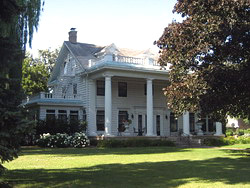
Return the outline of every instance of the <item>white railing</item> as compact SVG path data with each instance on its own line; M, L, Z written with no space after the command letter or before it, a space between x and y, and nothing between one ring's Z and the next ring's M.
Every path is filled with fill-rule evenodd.
M63 94L57 94L42 92L40 92L40 99L81 99L82 97L82 95L76 94L69 95Z
M97 64L99 64L105 62L119 62L129 64L139 65L148 66L148 65L153 66L159 66L159 65L156 60L155 60L152 58L140 58L125 56L114 55L110 54L106 54L103 58L98 61L90 60L89 61L89 67L91 67Z
M137 64L144 65L146 63L146 59L141 58L137 58L125 56L114 56L114 57L113 61L120 62L122 62L132 64Z
M52 99L50 100L57 99L67 99L76 100L80 100L82 99L82 95L76 94L72 95L74 94L70 95L62 94L56 94L44 92L40 92L39 94L32 96L26 98L28 99L24 100L23 99L23 103L39 99Z

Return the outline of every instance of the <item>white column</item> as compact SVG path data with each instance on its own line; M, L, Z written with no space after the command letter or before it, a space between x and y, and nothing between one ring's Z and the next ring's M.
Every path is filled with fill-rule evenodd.
M147 132L146 136L155 136L153 132L153 98L152 83L152 79L147 79Z
M189 116L189 112L184 112L183 115L183 136L187 136L190 135L190 125Z
M105 79L105 135L108 136L112 136L111 130L112 120L112 93L111 80L111 76L107 76L106 74Z
M89 98L89 106L87 115L88 129L88 135L91 136L97 136L96 130L97 132L96 121L96 81L91 79L89 81L89 90L88 94Z
M216 131L215 135L218 136L222 136L223 135L222 130L222 123L220 122L216 122Z

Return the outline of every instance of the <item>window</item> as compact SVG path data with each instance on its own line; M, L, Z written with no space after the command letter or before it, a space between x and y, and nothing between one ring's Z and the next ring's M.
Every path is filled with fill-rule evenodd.
M203 122L202 127L202 131L207 132L211 132L215 131L215 129L213 121L209 116L201 116L201 121Z
M46 120L56 119L55 118L55 110L46 110Z
M144 84L144 95L147 95L147 84ZM152 93L154 96L154 83L152 86Z
M70 114L70 122L73 121L78 121L78 111L72 111L71 109Z
M62 86L62 95L65 96L66 94L66 86Z
M160 115L156 115L156 130L157 136L160 136Z
M121 97L127 97L127 83L125 82L118 82L118 96Z
M194 132L195 130L195 117L194 113L189 113L189 120L190 128L190 132Z
M122 130L123 126L123 122L124 120L128 120L128 112L126 111L119 111L118 118L118 129L120 130ZM121 132L123 131L119 131Z
M178 120L175 116L174 113L171 112L170 115L170 131L173 132L177 132L178 128Z
M66 75L68 71L67 72L68 66L68 64L65 60L64 65L64 74Z
M58 119L61 120L65 120L66 122L67 118L67 111L65 110L58 110Z
M87 121L87 116L85 108L83 111L83 115L82 119L83 121Z
M77 95L77 84L73 84L73 95Z
M105 94L105 82L102 80L98 80L96 81L97 89L97 96L104 96Z
M98 110L96 116L96 121L97 131L104 131L105 130L104 121L104 111L102 110Z

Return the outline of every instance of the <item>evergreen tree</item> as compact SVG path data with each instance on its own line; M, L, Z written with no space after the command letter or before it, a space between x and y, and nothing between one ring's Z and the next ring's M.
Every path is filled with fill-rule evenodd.
M31 45L32 38L34 30L38 27L39 18L42 5L40 0L1 0L0 3L0 72L0 167L3 169L2 163L12 160L17 157L17 153L20 147L20 139L22 134L30 130L30 124L24 119L21 110L17 108L21 101L21 90L22 64L24 57L27 42Z

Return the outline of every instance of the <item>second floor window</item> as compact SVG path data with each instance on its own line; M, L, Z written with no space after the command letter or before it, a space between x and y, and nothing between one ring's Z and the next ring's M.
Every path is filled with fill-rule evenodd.
M77 84L73 84L73 95L77 95Z
M118 96L121 97L127 97L127 83L125 82L118 82Z
M64 65L64 74L66 75L68 72L68 64L65 60Z
M98 80L96 81L97 89L97 96L104 96L105 94L105 82L102 80Z

